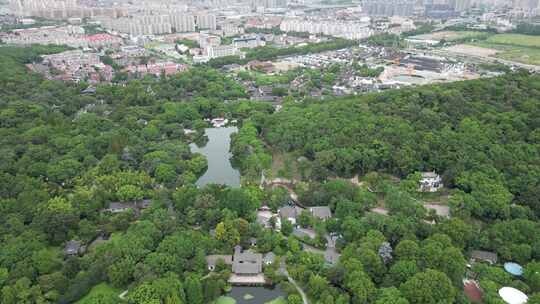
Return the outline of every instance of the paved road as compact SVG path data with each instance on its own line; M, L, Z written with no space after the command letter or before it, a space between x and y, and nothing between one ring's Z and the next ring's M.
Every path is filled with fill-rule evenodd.
M286 265L284 257L280 263L280 272L287 277L288 281L295 287L301 296L303 303L304 304L309 304L309 301L307 296L300 286L297 283L289 274L286 268Z

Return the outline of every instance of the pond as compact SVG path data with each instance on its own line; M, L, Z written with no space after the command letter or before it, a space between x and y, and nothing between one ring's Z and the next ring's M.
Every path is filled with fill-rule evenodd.
M191 151L195 153L200 153L205 156L208 162L208 168L204 175L200 177L196 184L200 187L213 183L226 185L232 187L240 187L240 174L238 170L233 168L230 161L232 155L229 150L230 150L231 134L237 132L237 127L224 127L222 128L209 128L205 129L205 134L208 138L208 141L205 146L199 147L195 144L190 145Z
M280 297L286 298L286 294L278 285L273 288L263 287L246 287L234 286L227 296L235 299L237 304L259 304L274 303L279 304L284 302L282 301L278 301L276 299ZM271 302L275 300L277 301Z

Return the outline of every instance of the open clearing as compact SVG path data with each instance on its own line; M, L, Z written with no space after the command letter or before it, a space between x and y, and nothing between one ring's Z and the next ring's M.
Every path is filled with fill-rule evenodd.
M540 65L540 36L535 36L516 34L498 34L491 36L485 40L472 43L465 45L458 45L447 48L448 51L458 53L467 54L484 57L492 57L527 64L536 65Z
M527 47L540 48L540 36L536 36L517 34L498 34L491 36L485 40L485 43L492 44L496 44L516 46Z
M486 33L481 32L469 31L439 31L441 32L436 32L425 34L414 36L409 38L425 40L438 40L454 41L462 39L475 38L481 38L486 37Z
M492 57L528 64L535 65L540 65L540 47L526 47L514 45L509 45L499 44L484 42L478 42L473 45L482 48L487 48L491 50L497 50L496 54L489 56Z
M514 62L532 65L540 65L540 36L533 36L517 34L495 34L484 40L463 44L459 44L447 47L442 49L451 53L473 56L484 57L497 58Z
M460 45L454 45L443 49L445 50L454 53L466 55L486 57L490 57L496 55L499 51L495 49L487 48L474 45L458 44Z

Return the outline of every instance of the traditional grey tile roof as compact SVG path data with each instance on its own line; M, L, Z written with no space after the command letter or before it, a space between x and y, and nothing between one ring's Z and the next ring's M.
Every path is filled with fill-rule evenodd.
M496 253L492 252L477 250L473 250L471 253L471 259L479 261L485 261L490 263L493 264L497 263L498 257Z
M80 92L83 94L92 94L96 93L96 88L92 86L88 86L88 87Z
M112 202L108 205L110 206L104 210L106 211L115 212L119 212L130 209L133 209L134 207L132 204L119 202Z
M283 218L287 218L285 219L291 218L296 219L300 214L303 210L302 208L295 206L285 206L281 208L280 208L278 212L282 219Z
M233 261L232 270L235 274L240 275L254 275L258 274L262 272L262 254L256 253L249 250L241 252L236 251L233 257Z
M263 262L266 264L270 264L274 262L276 257L274 253L272 252L268 252L270 253L265 254L263 258Z
M330 208L327 206L318 206L316 207L310 207L309 209L312 215L317 218L323 220L325 220L331 218L332 216Z
M137 202L111 202L109 203L109 207L104 209L104 211L108 211L113 213L120 212L130 209L133 209L137 211L140 209L144 209L148 208L151 204L152 201L149 199L144 199L144 200Z
M432 171L433 172L422 172L421 175L422 178L437 178L439 175L436 173Z
M80 253L82 248L81 242L80 241L72 240L68 242L67 242L64 249L64 253L68 255L76 255Z

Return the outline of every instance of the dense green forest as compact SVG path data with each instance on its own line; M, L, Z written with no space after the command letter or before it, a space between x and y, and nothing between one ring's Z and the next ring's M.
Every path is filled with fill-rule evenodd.
M350 176L358 173L363 175L372 171L380 171L404 177L416 171L434 170L441 173L447 184L461 189L465 202L459 205L474 215L494 219L505 219L510 217L510 203L515 202L528 207L540 215L539 193L540 169L539 163L540 119L540 77L523 74L513 74L490 80L479 80L393 91L380 94L371 94L358 98L347 98L331 102L314 102L291 105L260 124L265 138L271 145L287 151L298 151L312 161L315 174L312 178L323 180L329 175ZM474 194L479 191L499 196L473 199Z
M95 94L81 94L88 84L49 81L26 71L25 64L39 59L39 54L62 51L63 47L0 48L0 232L0 303L54 303L209 304L228 290L229 269L222 264L209 274L204 256L211 254L230 254L234 245L250 246L252 237L258 240L254 250L261 253L274 252L279 262L264 267L264 275L274 284L280 284L287 295L285 301L290 304L302 303L301 297L279 270L280 258L313 304L394 304L469 303L463 293L462 279L471 271L484 291L484 304L503 303L496 291L503 286L513 286L531 295L529 303L540 303L540 109L540 76L516 73L496 78L420 87L352 97L321 100L287 100L279 112L268 104L247 101L245 89L230 76L201 65L172 77L142 79L118 85L99 85ZM256 221L256 210L264 204L275 210L290 202L289 193L283 188L260 188L256 181L261 172L272 167L273 153L294 154L300 174L294 188L303 206L329 206L334 217L323 221L303 212L297 220L300 227L313 229L317 235L309 244L323 250L327 245L326 235L337 236L336 248L342 254L338 264L330 265L319 255L303 250L302 240L292 234L293 225L284 219L281 231L262 228ZM239 121L239 132L232 137L231 153L245 180L241 188L210 185L199 189L194 182L208 167L205 157L190 152L189 144L203 139L205 119L225 116ZM436 170L443 176L452 217L446 218L427 211L420 202L426 197L417 192L418 171ZM477 263L467 270L468 255L472 249L496 251L501 261L514 261L524 265L524 277L514 278L499 266ZM62 250L69 240L76 240L87 246L85 254L66 256ZM102 211L115 201L133 207L117 213ZM95 285L128 292L123 300L114 293L95 292ZM382 203L389 213L384 215L369 211ZM343 178L359 175L363 181L357 185ZM140 211L137 204L150 199L150 207Z

